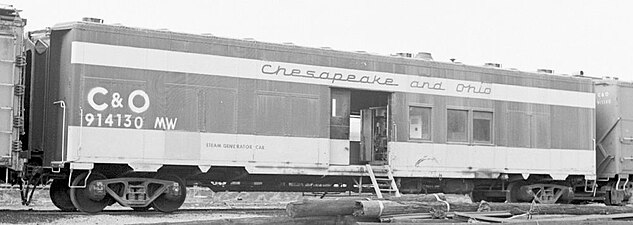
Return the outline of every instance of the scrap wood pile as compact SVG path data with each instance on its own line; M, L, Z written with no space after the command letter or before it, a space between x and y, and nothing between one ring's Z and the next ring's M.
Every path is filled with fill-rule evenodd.
M430 194L428 195L411 195L400 197L388 197L384 199L353 198L325 199L305 199L301 201L289 203L286 208L288 215L293 218L325 216L354 216L359 221L393 223L410 223L437 222L441 220L451 220L455 222L477 221L484 222L501 223L535 221L543 222L568 221L605 220L633 218L633 207L621 206L587 205L552 204L510 203L495 203L483 201L479 203L461 202L448 202L444 194Z

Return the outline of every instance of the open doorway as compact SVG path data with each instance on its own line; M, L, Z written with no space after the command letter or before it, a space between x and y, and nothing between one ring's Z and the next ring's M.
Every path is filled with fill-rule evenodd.
M342 158L342 154L349 154L344 157L349 159L346 164L355 165L361 165L369 163L376 164L385 164L387 161L387 148L388 134L390 133L388 104L391 93L373 91L350 89L341 89L333 88L331 91L332 102L330 132L330 139L347 140L349 144L345 153L338 153L334 152L330 157L338 157ZM335 158L331 160L336 162Z

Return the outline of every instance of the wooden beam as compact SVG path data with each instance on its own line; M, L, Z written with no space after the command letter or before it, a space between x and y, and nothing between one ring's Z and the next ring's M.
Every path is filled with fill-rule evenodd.
M413 213L427 213L432 211L467 212L476 212L479 206L477 203L450 203L450 211L445 203L441 202L421 202L399 201L400 202L382 200L374 201L361 200L357 202L354 212L354 216L377 217L391 215ZM541 204L519 203L488 203L491 211L507 211L515 215L523 214L529 211L534 215L553 214L569 214L573 215L610 214L633 213L633 207L619 206L583 205L555 204Z
M292 202L286 206L286 211L289 216L295 218L313 216L325 216L348 215L352 215L357 201L362 200L368 200L368 198L354 197L344 197L346 198L330 199L303 199L302 201ZM442 200L446 199L443 194L430 194L428 195L407 195L399 197L386 197L385 199L398 202L408 201L415 202L436 202L438 198Z

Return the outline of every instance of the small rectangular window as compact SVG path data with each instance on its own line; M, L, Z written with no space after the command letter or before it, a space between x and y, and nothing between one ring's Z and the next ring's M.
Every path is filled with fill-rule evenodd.
M410 127L410 139L431 140L430 129L431 131L430 121L431 123L431 108L425 107L410 107L409 113Z
M332 117L336 117L337 115L337 103L336 98L332 98Z
M468 111L464 110L453 110L449 109L447 112L447 140L450 142L468 142L468 132L467 134L468 126Z
M349 136L349 140L352 141L361 141L361 120L360 115L350 115L350 121Z
M349 97L345 96L345 94L343 93L334 93L333 91L331 99L331 116L334 117L348 117L349 111Z
M492 112L487 112L473 111L473 141L480 143L491 143L492 129L492 120L493 116Z

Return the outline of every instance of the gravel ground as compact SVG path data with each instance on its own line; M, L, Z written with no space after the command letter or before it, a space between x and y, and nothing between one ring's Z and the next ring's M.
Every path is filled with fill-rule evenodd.
M54 213L56 214L48 213L44 214L38 213L8 212L0 212L5 214L0 219L0 224L151 224L196 222L245 218L253 218L278 217L282 216L283 211L279 210L276 212L227 212L214 212L212 210L204 212L195 212L181 211L176 213L168 214L148 212L142 213L126 214L114 215L106 213L91 215L80 213L66 214Z
M284 208L289 202L301 200L305 198L318 198L318 196L305 196L300 193L274 192L213 192L206 188L195 188L188 188L187 198L180 211L168 214L158 212L151 210L147 212L135 212L116 203L111 206L106 207L104 212L96 214L87 214L79 212L60 212L52 203L49 197L48 189L39 189L35 191L32 203L28 206L21 205L20 194L17 189L0 189L0 224L62 224L66 225L77 224L205 224L251 224L255 222L259 224L276 223L289 224ZM470 202L470 198L460 195L446 195L448 202ZM293 222L291 218L290 224L299 223L313 224L314 221L304 221L298 220ZM341 221L330 221L331 224L341 224Z
M227 192L215 193L205 188L190 188L185 203L179 212L167 214L152 211L140 213L128 213L132 210L116 204L106 207L105 212L92 215L78 212L68 213L59 212L50 200L47 189L38 189L34 194L32 203L28 206L22 206L18 189L0 189L0 224L145 224L168 223L181 223L245 218L272 217L281 217L285 216L284 206L289 202L304 198L301 193L265 193L259 192L247 193Z

